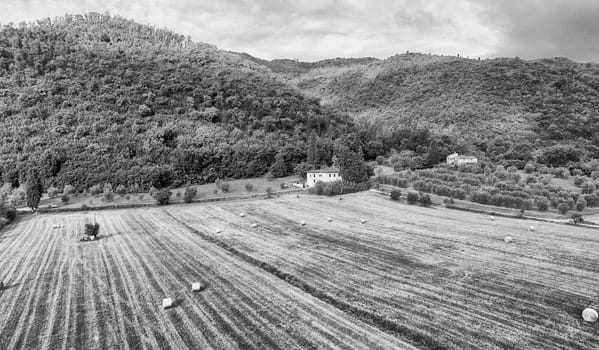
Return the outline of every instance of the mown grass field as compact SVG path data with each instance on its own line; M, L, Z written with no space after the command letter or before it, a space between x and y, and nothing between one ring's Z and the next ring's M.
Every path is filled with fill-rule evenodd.
M218 348L293 349L317 348L528 349L595 349L599 326L582 322L580 315L585 306L599 306L599 231L556 224L501 218L491 221L484 215L438 208L424 208L397 203L370 192L343 196L343 200L305 195L260 200L100 212L95 214L103 236L98 242L77 242L85 222L93 219L93 213L57 214L26 217L0 232L0 276L9 287L0 293L0 348L89 348ZM190 292L190 283L200 280L208 284L199 294ZM174 297L177 306L168 310L161 309L161 298ZM505 235L513 236L514 243L502 242ZM59 229L51 229L55 222L64 225ZM527 231L528 225L535 225L535 232Z

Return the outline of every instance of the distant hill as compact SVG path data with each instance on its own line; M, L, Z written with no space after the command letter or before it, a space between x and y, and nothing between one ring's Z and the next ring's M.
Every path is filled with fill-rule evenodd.
M23 181L28 167L40 165L48 185L72 184L81 190L102 182L143 186L213 181L219 177L244 177L259 176L267 172L279 153L284 172L292 172L293 166L306 158L304 143L312 131L320 137L336 138L352 123L347 117L323 109L316 99L307 98L300 92L277 79L268 69L236 55L222 51L211 45L193 42L181 35L107 15L92 13L0 28L0 171L4 180L15 185Z
M379 129L424 128L434 133L455 137L464 150L497 159L510 158L509 148L518 149L523 142L529 148L540 149L566 143L586 150L586 155L596 158L599 144L599 64L580 64L564 58L557 58L528 61L517 58L501 58L489 60L477 60L454 57L408 53L394 56L384 60L368 59L334 60L311 63L293 62L283 65L276 61L261 63L309 96L320 99L322 104L352 115L357 122L365 125L380 124Z

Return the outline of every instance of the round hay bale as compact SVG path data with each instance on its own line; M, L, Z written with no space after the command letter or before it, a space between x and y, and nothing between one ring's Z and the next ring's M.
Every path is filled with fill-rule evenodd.
M305 226L306 224L306 222L302 220L300 223L301 226Z
M528 231L535 231L535 227L533 226L529 226L528 229Z
M243 212L238 215L241 217L245 217L245 215Z
M258 226L258 224L254 223L250 226L253 228L259 227Z
M595 322L598 320L599 316L596 310L591 308L587 308L583 310L582 315L583 319L588 322Z
M513 241L512 237L508 236L504 237L504 242L509 243L511 243Z
M219 228L217 228L216 231L217 234L221 233L223 231Z
M368 221L364 219L361 219L361 223L364 224Z
M495 217L493 216L489 216L489 220L494 221L495 219Z
M193 292L200 291L202 287L202 286L201 282L195 282L194 284L193 282L191 288Z
M328 222L332 222L333 221L331 217L328 217L327 220Z

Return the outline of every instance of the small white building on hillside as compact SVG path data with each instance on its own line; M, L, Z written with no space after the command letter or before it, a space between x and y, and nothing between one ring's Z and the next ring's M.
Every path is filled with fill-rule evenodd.
M342 180L342 179L339 173L339 169L335 168L329 168L325 169L312 170L306 172L307 177L306 186L311 187L315 185L318 181L325 182L329 182L338 181Z
M455 153L448 155L446 159L447 163L447 164L456 165L458 166L464 164L474 164L478 163L477 157L473 156L463 155L459 155L458 153Z

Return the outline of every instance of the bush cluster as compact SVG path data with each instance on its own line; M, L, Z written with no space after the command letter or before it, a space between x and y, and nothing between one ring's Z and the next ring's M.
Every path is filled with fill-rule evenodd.
M325 195L329 196L346 194L351 193L368 190L369 186L369 182L360 183L344 182L340 181L326 182L318 181L315 185L309 188L309 193L320 195Z
M191 203L197 194L197 191L195 187L188 187L185 189L184 196L184 202L187 203Z
M164 189L157 190L155 191L153 196L159 205L165 205L169 204L172 193L168 188L162 188Z

